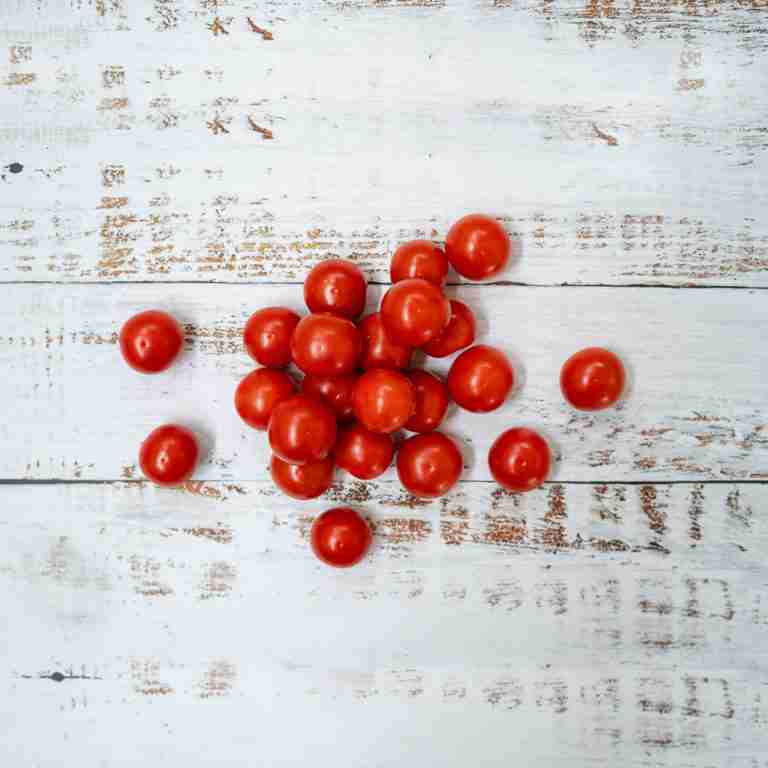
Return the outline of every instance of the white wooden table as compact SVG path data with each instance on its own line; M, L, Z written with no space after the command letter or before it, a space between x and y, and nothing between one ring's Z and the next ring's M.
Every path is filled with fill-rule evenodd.
M314 0L2 0L0 87L0 590L0 764L11 768L161 766L552 766L648 766L758 768L768 765L768 12L765 0L496 0L385 2ZM500 414L453 413L447 429L464 440L468 469L456 493L430 504L407 497L391 472L370 485L343 480L317 503L292 503L268 481L266 440L241 425L231 404L235 383L252 367L239 341L244 318L266 303L301 307L301 282L309 267L329 255L353 258L368 274L377 303L394 245L413 236L443 237L451 220L473 210L499 215L518 239L518 258L499 284L450 288L478 310L482 340L503 346L519 364L524 382ZM618 411L578 416L561 401L556 376L567 354L596 342L618 350L631 368L631 394ZM533 425L548 435L560 457L550 484L524 497L502 493L489 479L485 452L502 425ZM161 377L140 377L124 367L115 344L121 322L134 312L156 305L185 322L187 348L179 364ZM312 515L335 503L354 504L376 521L376 546L365 564L346 573L324 568L309 553L306 538ZM194 481L181 490L160 490L139 479L137 447L150 428L172 419L203 434L207 455Z

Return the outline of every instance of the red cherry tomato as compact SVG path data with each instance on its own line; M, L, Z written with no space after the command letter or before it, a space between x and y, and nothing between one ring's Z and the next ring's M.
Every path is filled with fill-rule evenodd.
M584 349L571 356L562 367L560 379L561 390L566 400L577 409L588 411L604 409L614 405L621 396L624 389L626 376L623 364L615 354L606 349L594 347Z
M423 349L428 356L439 358L445 357L472 344L475 340L476 330L476 324L474 315L470 308L462 302L455 300L450 300L452 315L447 327L442 333L427 344Z
M296 388L294 382L288 374L283 371L267 368L262 368L253 371L240 381L235 393L235 408L244 422L255 429L266 430L274 407L281 401L295 394Z
M450 303L440 288L425 280L417 278L413 278L400 281L392 286L384 295L381 305L381 318L386 331L396 342L413 347L421 347L441 334L448 324L451 310Z
M502 433L492 445L488 457L489 468L495 480L506 489L513 492L523 492L532 490L538 487L545 481L550 469L550 452L547 442L535 431L524 428L513 428Z
M331 453L337 437L337 428L336 417L332 407L321 398L304 394L298 394L279 403L274 407L268 428L268 437L273 453L286 462L296 464L304 464L323 460Z
M410 364L412 349L408 346L395 342L385 329L382 323L380 312L367 315L360 323L359 328L363 341L363 350L360 363L363 369L382 368L389 368L400 369L405 368Z
M355 510L348 508L333 508L321 514L313 523L310 536L312 549L315 555L326 564L337 567L351 567L362 560L369 548L372 540L370 527L365 519Z
M172 424L167 424L157 428L150 433L141 445L139 456L140 467L147 478L158 485L167 486L179 485L190 478L195 468L199 453L198 444L194 434L184 427Z
M465 351L454 361L450 369L447 382L451 397L460 407L473 412L488 412L494 410L503 404L512 388L514 381L513 370L506 356L498 349L484 345L477 345Z
M300 500L306 500L315 498L323 494L332 485L334 472L334 463L331 457L315 462L298 465L285 462L273 454L270 465L270 470L273 481L279 489L292 498Z
M428 372L420 370L411 370L406 374L414 385L415 391L415 411L405 425L406 429L415 432L424 433L433 431L440 425L444 418L450 400L447 388L443 382L436 376Z
M443 250L429 241L425 240L412 240L401 245L396 249L391 262L390 272L392 284L410 278L418 278L426 280L439 287L443 286L446 281L449 266L447 258Z
M445 245L447 258L457 272L470 280L482 280L496 275L506 266L510 253L510 240L504 228L493 218L479 214L473 214L464 217L455 223L448 232Z
M291 350L294 362L305 374L336 377L350 373L356 368L361 353L362 345L360 334L356 326L348 319L326 314L314 314L304 317L296 326L291 341Z
M389 435L370 431L361 424L355 423L345 428L339 435L335 449L335 456L337 465L359 479L370 480L381 475L390 466L395 452L393 440Z
M447 493L459 479L463 466L463 461L461 453L453 440L440 432L432 432L427 434L416 435L406 440L400 447L397 458L397 470L401 483L411 494L423 498L436 498Z
M125 322L120 332L119 343L122 355L129 366L138 372L150 374L159 372L168 368L180 352L183 342L183 335L181 327L171 315L157 310L148 310L135 315Z
M302 392L322 397L331 405L340 421L350 421L354 416L352 402L352 396L358 377L355 373L337 377L329 377L310 375L305 376L302 382Z
M330 259L320 263L311 270L304 284L304 296L307 306L312 313L326 312L353 320L361 314L365 306L366 300L367 282L361 270L351 262L340 259Z
M413 413L415 406L415 390L410 380L399 372L387 369L373 369L363 374L357 382L353 395L353 407L356 418L369 430L380 433L392 433L404 426Z
M278 368L287 366L291 361L290 341L295 328L300 319L298 314L284 307L267 307L254 313L247 322L244 331L244 342L246 349L252 358L260 364L267 367Z

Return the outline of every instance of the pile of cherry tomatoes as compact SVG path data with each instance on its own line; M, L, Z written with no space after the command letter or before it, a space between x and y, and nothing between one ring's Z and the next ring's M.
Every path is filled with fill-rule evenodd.
M485 414L503 405L514 385L514 370L502 349L475 344L475 317L467 304L446 297L443 290L450 266L466 279L479 280L495 277L508 263L511 241L497 220L477 214L464 217L451 227L443 249L426 240L406 242L395 251L391 264L392 285L383 296L379 311L360 318L366 304L367 282L359 268L347 260L329 259L312 268L303 287L309 314L303 317L284 307L266 307L252 314L244 329L244 347L260 366L238 383L234 406L244 422L254 429L266 431L272 452L270 470L274 483L287 495L300 501L318 497L331 486L336 466L362 481L379 477L395 461L400 482L409 493L428 500L445 495L457 482L463 469L463 457L454 439L439 431L451 399L464 410ZM560 382L563 395L571 405L584 411L611 407L621 396L626 378L620 358L604 348L589 348L576 353L562 366ZM492 445L487 460L492 475L501 486L512 492L528 492L544 483L551 465L550 448L543 437L531 429L517 427L505 430ZM151 374L166 369L179 354L183 341L182 330L172 316L154 309L132 317L122 328L119 345L126 362L136 370ZM164 425L151 432L140 448L140 466L147 477L160 485L177 485L190 478L199 457L195 434L178 425ZM335 566L351 566L364 556L372 540L369 525L356 510L335 507L317 517L310 539L315 553L322 561ZM419 348L427 357L442 358L457 353L445 382L431 372L410 368L412 353ZM304 375L299 386L286 369L293 363ZM396 446L393 436L403 429L415 433Z

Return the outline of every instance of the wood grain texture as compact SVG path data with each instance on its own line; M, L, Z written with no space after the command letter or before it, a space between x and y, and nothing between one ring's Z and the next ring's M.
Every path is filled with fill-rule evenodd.
M767 768L768 694L768 455L767 326L768 5L760 0L225 0L0 0L0 395L0 590L0 764L20 768L172 766L353 766L357 768L520 765L524 768ZM253 366L240 345L243 322L260 305L282 303L302 310L300 285L310 266L331 255L351 258L377 283L388 282L388 259L398 242L417 236L441 240L454 218L475 209L497 215L515 238L515 256L499 285L450 288L478 312L481 340L503 347L516 362L519 386L503 411L483 417L452 411L446 429L463 440L464 481L445 499L426 503L404 493L392 471L375 483L354 482L342 474L323 498L305 504L287 500L268 482L266 437L243 427L231 406L235 385ZM617 411L581 416L565 407L557 387L558 368L572 351L595 342L617 350L630 368L630 393ZM495 434L516 423L542 429L558 456L551 481L531 495L510 495L489 481L484 457ZM185 326L185 353L171 372L144 378L125 368L115 344L122 321L150 305L171 310ZM158 489L140 479L136 454L149 429L175 419L196 429L205 449L195 480L178 489ZM375 530L374 549L359 568L339 573L317 563L306 541L315 514L336 503L363 510Z
M20 16L6 7L8 49L0 135L20 173L3 172L0 244L9 256L0 265L0 278L11 281L299 281L308 267L331 254L355 259L375 280L386 280L389 256L398 242L417 235L442 239L455 217L476 209L500 216L518 240L518 255L504 279L535 284L577 283L766 286L768 282L768 226L764 185L768 141L763 100L768 87L766 7L759 1L628 2L395 2L279 3L267 10L238 1L105 3L100 8L41 1Z
M81 761L129 766L144 752L201 765L214 758L222 765L297 764L310 748L318 764L329 764L332 754L350 764L414 764L419 753L445 765L508 764L507 739L515 732L515 757L521 765L609 765L626 756L635 765L746 765L764 751L767 608L765 601L766 485L554 485L524 496L505 495L484 482L468 484L443 500L407 507L387 500L398 493L389 483L351 484L335 490L328 498L297 506L265 484L193 484L182 490L165 490L135 483L4 487L0 524L4 532L0 576L13 620L1 635L3 688L14 709L0 708L8 754L24 764L77 755ZM312 517L330 501L355 502L375 524L376 546L358 569L337 573L318 564L307 549L306 534ZM32 740L29 723L32 715L49 724L49 740ZM698 533L681 510L697 498ZM139 717L139 734L117 726ZM625 546L594 546L598 539L622 540ZM564 532L553 538L536 532L557 526ZM288 739L288 723L301 725Z
M453 409L444 427L464 445L467 479L489 479L485 458L491 443L504 428L517 424L531 425L547 434L557 456L554 480L763 480L768 478L768 434L764 372L768 366L763 330L768 322L768 305L762 292L715 290L700 291L579 288L519 288L507 286L461 286L455 293L478 312L480 340L501 347L517 365L517 389L502 409L486 416ZM249 314L264 305L281 304L301 310L302 296L298 286L175 285L41 286L25 285L0 287L0 361L4 365L6 416L0 428L0 476L7 478L114 479L137 477L136 456L140 442L158 424L178 420L197 430L206 448L196 477L200 479L260 480L266 478L269 450L265 436L242 425L232 405L236 384L253 366L242 345L242 328ZM583 415L568 407L559 392L559 367L577 348L605 343L623 355L630 373L630 392L618 410ZM185 355L166 374L148 377L127 370L116 343L120 325L137 310L157 306L173 312L184 325L187 339ZM451 359L429 361L428 368L445 373ZM376 305L380 289L369 290L369 305Z

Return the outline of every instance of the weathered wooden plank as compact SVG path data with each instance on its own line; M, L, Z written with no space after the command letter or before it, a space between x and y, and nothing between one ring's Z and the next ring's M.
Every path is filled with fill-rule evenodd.
M76 754L85 763L106 756L109 765L126 765L137 756L187 755L191 764L204 764L210 750L221 765L294 764L310 748L321 766L330 756L319 733L348 735L332 744L336 758L363 765L375 747L377 765L412 764L417 753L446 765L506 764L509 732L524 734L514 745L520 764L609 765L623 755L634 765L750 765L764 757L767 610L765 602L766 486L762 484L559 485L519 497L500 495L485 483L467 484L444 502L392 507L392 484L370 483L370 497L351 484L316 502L298 505L259 483L191 485L184 490L163 490L139 483L113 484L2 486L0 572L6 603L0 635L5 753L23 763ZM339 573L316 563L304 540L312 513L337 502L355 502L376 523L376 547L357 569ZM49 730L47 740L31 738L32 712ZM686 509L696 496L698 533L693 535ZM560 527L564 535L540 537L536 530ZM624 542L625 546L594 546L598 537ZM380 741L383 728L397 729L398 739ZM143 724L137 733L124 725L138 716ZM219 724L210 734L204 727L213 716ZM286 727L301 722L286 742ZM407 755L395 743L408 739Z
M63 281L145 280L298 281L308 266L329 254L354 258L377 280L386 280L388 259L397 242L415 236L442 238L454 218L475 208L501 216L519 239L521 254L506 279L529 283L768 285L768 228L763 173L767 147L763 95L768 89L766 13L761 2L549 2L539 3L388 3L279 4L261 20L249 4L233 1L220 8L198 3L121 4L102 13L44 2L21 17L13 15L3 35L9 50L0 132L9 153L1 187L0 244L8 255L0 267L4 280Z
M768 305L762 292L715 290L479 287L461 286L456 293L478 312L480 340L502 347L518 365L518 388L502 410L484 416L453 409L444 428L463 442L467 467L464 479L489 479L485 458L492 439L506 426L528 423L547 434L558 457L553 480L646 480L765 479L768 475L768 435L764 371L768 366L762 332L768 322ZM0 477L12 478L115 479L137 477L136 456L141 439L158 424L177 419L199 431L206 449L197 479L265 479L269 453L264 435L244 427L233 410L232 397L238 380L253 367L241 343L242 326L252 310L271 303L301 308L301 290L296 286L111 285L58 287L25 285L0 288L0 361L3 365L5 417L0 425ZM558 389L560 364L575 350L593 344L609 345L625 357L631 380L629 396L618 409L596 414L580 414L567 407ZM144 377L127 369L115 344L121 323L138 310L153 306L166 307L186 325L187 350L175 366L162 376ZM445 373L449 361L429 361L428 368ZM381 290L374 286L368 296L373 307Z

